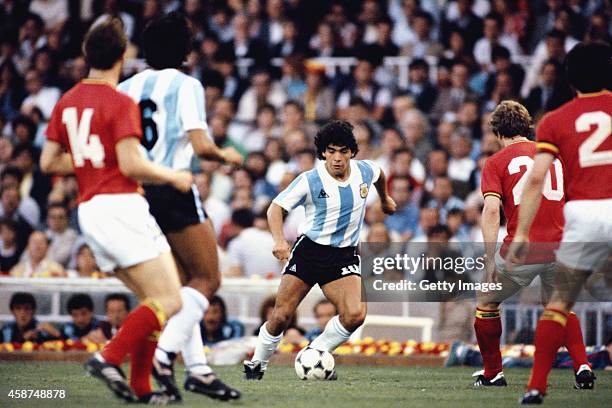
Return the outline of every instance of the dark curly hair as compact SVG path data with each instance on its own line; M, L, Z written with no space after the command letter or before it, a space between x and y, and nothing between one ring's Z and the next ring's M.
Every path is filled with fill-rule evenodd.
M150 22L146 27L143 33L143 45L146 62L154 69L179 68L185 60L187 56L192 49L192 38L193 34L187 18L181 13L177 12L173 12L162 16Z
M583 93L592 93L612 88L612 47L606 43L600 42L594 42L592 43L580 43L573 47L566 56L564 61L566 78L572 87Z
M504 138L511 138L517 136L521 136L528 137L531 132L531 117L527 109L521 104L515 101L509 100L504 100L497 106L491 115L489 122L492 131L496 136Z
M329 145L344 146L351 150L353 158L359 151L353 132L354 127L349 122L336 120L327 123L318 131L315 137L315 142L317 157L322 160L324 160L323 154Z

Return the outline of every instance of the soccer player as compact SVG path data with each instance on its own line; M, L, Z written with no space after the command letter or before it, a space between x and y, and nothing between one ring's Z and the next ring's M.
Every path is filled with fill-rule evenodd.
M184 389L222 400L239 399L240 393L220 381L208 365L200 333L199 323L220 284L216 239L211 221L207 218L195 184L186 193L169 184L159 185L144 184L145 193L151 212L168 240L178 264L184 286L180 290L183 307L177 315L170 319L159 340L154 361L154 377L174 403L183 400L175 381L173 366L177 353L181 351L187 371ZM233 148L219 149L209 136L205 114L204 89L198 80L178 71L192 47L192 34L186 18L178 13L170 13L152 21L144 30L143 39L145 59L150 68L119 84L118 89L126 93L138 103L141 109L143 134L142 144L150 160L162 166L178 170L189 170L195 153L198 157L235 165L242 164L242 156Z
M578 294L591 272L601 267L609 256L612 240L612 140L612 95L610 91L612 67L612 47L602 43L579 43L567 54L565 62L566 75L569 83L577 92L577 97L544 116L541 120L536 130L537 151L531 173L525 184L516 232L510 248L507 261L511 266L520 262L530 239L530 229L541 201L542 192L546 187L546 173L556 157L563 159L567 172L567 202L564 208L565 226L560 247L556 254L557 266L555 290L538 323L535 336L536 349L532 372L522 404L541 404L547 388L547 379L558 349L563 343L569 329L570 312Z
M361 282L360 259L356 252L365 211L365 201L373 184L380 196L383 211L387 214L395 213L396 205L387 192L384 172L374 162L367 160L351 160L359 152L352 125L342 121L332 121L321 128L314 139L319 161L314 169L301 174L282 192L274 199L268 210L268 221L275 241L273 253L279 260L286 262L271 319L261 326L253 359L244 363L245 379L262 379L270 357L274 352L297 307L313 286L318 283L326 298L332 302L339 313L328 322L323 332L310 343L309 347L330 352L349 339L350 334L364 322L367 304L361 301ZM292 249L283 234L283 211L290 211L299 206L305 206L306 218L300 226L300 235ZM328 378L335 379L335 372Z
M164 394L151 392L150 379L152 361L145 358L155 348L160 331L166 320L181 309L178 273L167 242L149 211L148 204L140 192L139 181L162 184L171 184L181 191L190 191L193 177L189 172L171 170L147 161L140 152L140 139L142 135L138 106L128 97L115 89L120 75L127 42L121 23L114 18L93 27L85 37L83 51L90 67L89 76L66 93L55 106L47 130L47 141L41 154L40 165L43 172L60 173L75 172L79 188L79 222L82 232L102 271L112 272L137 295L141 302L129 315L113 339L85 365L87 371L104 382L120 398L129 402L138 401L146 403L163 404L169 400ZM127 382L120 366L129 353L131 360L131 387Z
M488 262L486 280L503 284L501 293L490 292L479 295L474 327L485 369L476 372L474 386L507 386L502 369L502 358L500 350L500 340L502 329L499 307L502 301L512 296L539 276L544 289L543 304L549 300L554 284L554 252L563 234L563 206L565 202L563 165L558 158L551 163L547 176L546 187L542 193L542 203L529 236L530 241L539 243L528 256L524 264L508 271L504 260L515 233L523 186L528 172L533 167L536 144L526 138L531 128L531 118L525 106L513 101L503 101L496 108L490 118L491 129L505 147L486 160L482 174L481 188L484 198L484 206L482 214L482 228ZM573 360L577 387L582 388L586 386L584 371L590 372L578 318L573 312L568 318L568 335L565 344ZM500 222L500 204L507 219L507 233L500 248L496 251Z

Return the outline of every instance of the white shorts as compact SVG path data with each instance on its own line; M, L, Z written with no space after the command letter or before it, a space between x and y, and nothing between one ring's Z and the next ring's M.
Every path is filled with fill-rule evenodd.
M555 274L554 262L535 264L531 264L515 265L511 272L506 267L506 261L502 258L498 249L495 255L495 261L496 267L500 274L522 287L526 287L530 285L533 280L538 276L540 276L542 286L552 289L555 281Z
M572 269L594 271L603 266L612 252L612 199L604 200L579 200L567 202L564 207L565 226L561 244L556 254L558 262Z
M78 215L79 223L84 237L93 252L100 270L104 272L112 272L117 268L126 268L155 258L164 253L170 252L170 248L166 239L149 210L149 206L144 197L135 193L128 194L107 194L97 195L88 201L78 205Z

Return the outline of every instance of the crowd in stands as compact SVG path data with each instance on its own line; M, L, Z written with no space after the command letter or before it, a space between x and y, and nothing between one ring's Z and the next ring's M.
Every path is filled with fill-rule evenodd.
M245 167L233 170L213 162L194 160L196 184L219 241L223 273L232 276L278 276L281 266L271 254L272 241L264 214L269 201L299 173L312 168L316 161L312 142L319 124L336 117L353 122L359 148L358 159L374 159L385 170L398 213L385 219L375 197L370 197L362 239L378 242L442 239L448 241L481 241L479 222L482 199L479 189L480 171L485 160L501 147L487 125L488 114L502 99L522 100L536 120L573 97L560 67L565 53L579 41L611 41L611 5L608 0L457 0L444 2L433 0L340 1L316 0L96 0L85 2L62 0L3 1L0 10L0 272L20 277L101 277L91 252L80 236L76 213L77 184L74 177L51 177L40 172L37 162L44 141L46 123L60 95L88 74L80 43L89 25L110 16L119 16L130 40L127 62L141 58L141 34L146 24L160 14L178 10L186 14L194 27L194 46L184 70L201 81L205 88L207 121L210 135L219 146L235 146L245 157ZM350 72L331 71L318 57L355 57ZM384 61L393 56L409 57L407 79ZM295 238L302 215L298 210L286 220L286 236ZM218 334L211 319L206 336L214 339ZM126 64L125 77L134 73L138 64ZM248 70L239 69L247 58Z

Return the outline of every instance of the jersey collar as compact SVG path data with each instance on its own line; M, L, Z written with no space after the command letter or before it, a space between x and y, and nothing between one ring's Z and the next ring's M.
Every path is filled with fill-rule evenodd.
M318 171L320 175L328 180L333 183L342 187L348 186L352 180L355 174L355 170L353 163L352 158L349 162L350 169L350 173L348 178L344 181L340 181L334 178L327 170L325 166L325 160L319 160L316 166Z

